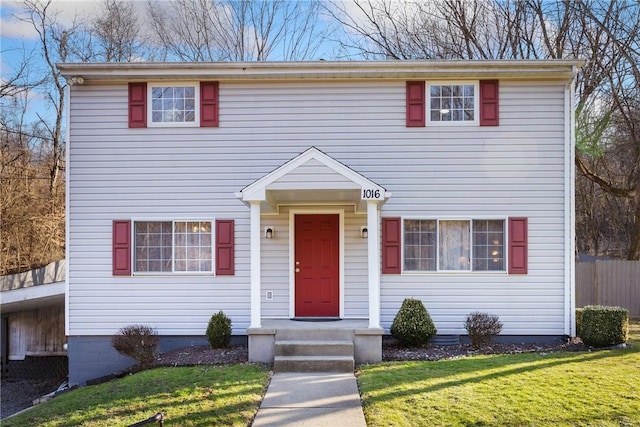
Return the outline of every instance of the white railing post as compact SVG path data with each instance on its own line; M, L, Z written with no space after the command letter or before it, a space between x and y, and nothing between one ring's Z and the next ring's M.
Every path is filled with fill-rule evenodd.
M369 294L369 328L380 328L380 249L378 204L378 200L367 200L367 227L368 235L367 239L368 249L368 272Z
M260 216L261 210L260 201L251 201L250 204L250 282L251 328L261 328L261 237Z

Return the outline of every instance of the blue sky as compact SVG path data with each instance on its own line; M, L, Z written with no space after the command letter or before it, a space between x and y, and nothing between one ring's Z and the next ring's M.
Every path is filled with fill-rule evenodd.
M4 77L10 72L15 64L21 60L24 51L29 52L36 48L37 34L33 28L28 24L20 21L15 15L20 15L22 10L21 2L9 0L0 0L0 37L2 58L0 71ZM55 0L52 6L57 14L59 21L63 24L70 24L75 16L79 16L96 13L101 4L99 0L86 0L82 1L60 0Z
M39 74L47 72L39 51L38 35L30 24L20 21L19 16L25 12L21 1L11 0L0 0L0 76L3 80L12 75L22 62L24 57L33 57L29 71L32 77ZM49 9L49 17L54 13L58 22L63 25L71 25L75 17L81 19L98 13L102 6L102 0L54 0ZM42 112L44 104L41 93L30 93L29 117L34 117L36 112ZM141 15L145 14L146 0L124 0L133 2L140 7ZM349 8L349 2L345 3Z
M21 2L16 1L0 0L0 77L3 81L14 73L16 69L22 62L24 57L33 57L29 71L31 75L37 75L45 71L43 61L37 59L41 58L38 48L38 35L30 24L23 22L18 18L23 10ZM101 4L99 0L72 1L67 0L55 0L52 6L60 23L66 25L70 24L75 16L95 13ZM37 119L36 114L46 116L51 114L41 93L30 92L26 120L31 121ZM3 99L3 104L11 100Z

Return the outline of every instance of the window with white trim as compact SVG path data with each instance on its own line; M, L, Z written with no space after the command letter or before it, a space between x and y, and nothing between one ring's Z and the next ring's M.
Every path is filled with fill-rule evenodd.
M150 83L149 97L149 114L151 126L174 126L179 125L190 126L194 126L198 125L199 119L199 86L194 84L166 85Z
M213 273L212 255L213 251L212 221L135 221L134 226L134 272L143 273L175 272L180 273Z
M446 82L444 83L428 83L427 87L428 101L428 121L433 124L462 123L477 124L479 115L478 82L463 83Z
M403 242L404 271L505 271L505 219L474 219L470 220L428 219L404 219Z

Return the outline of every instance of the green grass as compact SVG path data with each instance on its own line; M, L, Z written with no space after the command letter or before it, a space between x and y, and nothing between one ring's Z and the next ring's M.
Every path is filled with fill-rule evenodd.
M265 391L269 375L267 367L252 365L235 365L220 367L207 366L191 367L161 368L146 371L107 383L81 388L61 395L24 413L1 422L3 427L22 426L125 426L145 419L159 412L163 412L166 418L165 425L196 426L230 425L237 426L248 426L255 415Z
M569 352L482 356L434 362L393 362L362 367L358 379L368 426L636 426L640 426L640 325L636 322L632 327L631 348L577 353Z
M362 367L357 374L368 426L640 426L640 322L632 324L630 348L576 353L571 352L484 356L434 362L384 363ZM22 414L2 421L2 427L23 426L125 426L147 418L160 411L166 415L166 425L195 426L230 425L249 426L258 409L270 376L267 367L253 365L236 365L220 367L206 366L153 369L100 385L81 388L61 395Z

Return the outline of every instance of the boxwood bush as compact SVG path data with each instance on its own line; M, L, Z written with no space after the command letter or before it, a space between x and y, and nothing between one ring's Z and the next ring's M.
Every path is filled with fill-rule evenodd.
M626 342L628 338L629 320L629 311L620 307L596 306L587 306L583 309L580 327L580 337L585 344L595 347L603 347L621 344Z
M582 308L577 308L575 312L576 332L576 336L581 337L582 317L584 309Z
M403 301L400 309L394 319L390 329L391 333L398 341L402 345L406 347L413 347L425 345L428 340L436 334L437 330L427 310L421 300L408 298Z
M231 320L221 311L220 311L211 317L206 330L206 334L209 344L212 349L228 347L230 343L232 330L231 329Z

